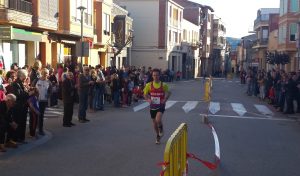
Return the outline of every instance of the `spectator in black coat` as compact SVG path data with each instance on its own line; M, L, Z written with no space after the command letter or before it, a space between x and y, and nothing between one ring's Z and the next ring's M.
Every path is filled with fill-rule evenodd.
M67 75L67 79L64 80L62 84L62 98L64 106L63 125L65 127L70 127L76 124L72 123L73 111L74 102L75 96L75 85L73 79L73 74L72 72L68 72Z
M26 143L25 140L26 122L27 118L28 106L27 101L29 97L28 91L29 87L26 86L26 84L28 73L25 69L19 69L17 73L17 77L16 81L11 84L12 88L12 93L17 97L16 101L14 119L17 124L18 124L16 138L14 139L18 142L22 143Z

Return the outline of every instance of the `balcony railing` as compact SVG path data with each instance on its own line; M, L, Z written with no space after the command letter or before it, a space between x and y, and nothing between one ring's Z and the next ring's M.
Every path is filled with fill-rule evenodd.
M32 3L24 0L0 0L0 6L3 7L10 9L11 9L25 13L32 14Z

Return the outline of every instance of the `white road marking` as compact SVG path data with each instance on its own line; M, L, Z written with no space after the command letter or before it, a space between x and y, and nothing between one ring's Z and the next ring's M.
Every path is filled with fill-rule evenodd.
M258 105L256 104L254 105L257 110L261 113L265 115L268 115L273 116L273 113L267 106L263 105Z
M235 81L236 83L240 83L240 81Z
M46 109L45 114L50 114L59 115L63 115L63 112L49 111L48 112Z
M177 101L168 101L167 100L165 109L168 109L174 105Z
M234 111L241 116L242 116L247 112L243 105L239 103L231 103L231 105L233 109L233 111Z
M210 114L207 116L211 117L215 117L230 118L244 119L259 120L265 120L280 121L298 121L293 119L275 118L265 118L259 117L243 116L244 117L239 116L223 115L214 115ZM208 114L200 114L200 116L206 115Z
M188 101L182 108L185 112L186 113L187 113L196 107L198 103L198 101Z
M212 114L216 114L219 110L220 112L220 103L218 102L210 102L209 109L209 110Z
M48 111L47 110L52 112L55 111L59 111L63 112L63 109L59 108L47 108L44 110Z
M134 107L133 110L135 112L136 112L145 108L149 106L149 103L147 102L145 102L139 105Z
M215 155L218 159L218 160L222 159L220 157L220 147L218 137L216 132L213 126L212 125L208 125L211 127L214 139L215 145Z
M231 83L232 82L234 81L227 81Z

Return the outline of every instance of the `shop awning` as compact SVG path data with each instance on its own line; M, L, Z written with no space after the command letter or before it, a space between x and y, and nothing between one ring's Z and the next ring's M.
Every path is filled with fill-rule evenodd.
M44 36L40 33L33 32L22 29L15 28L11 26L0 26L0 39L5 40L15 40L32 41L38 41L38 42L42 41L42 36Z

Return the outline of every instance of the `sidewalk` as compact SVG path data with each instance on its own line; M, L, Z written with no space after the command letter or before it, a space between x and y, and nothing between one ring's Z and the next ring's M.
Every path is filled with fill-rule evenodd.
M10 148L6 147L7 152L0 152L0 161L21 154L34 148L45 143L50 140L53 136L51 132L46 129L43 131L45 131L45 135L44 136L38 135L38 137L36 138L30 137L28 133L29 133L29 113L27 116L26 139L24 140L28 143L24 144L18 144L18 148ZM55 118L60 118L62 122L63 112L63 106L61 101L59 101L58 106L57 108L49 107L46 108L44 118L44 124L46 124L48 120L48 119ZM78 104L77 104L75 106L74 104L74 109L73 120L78 110Z

